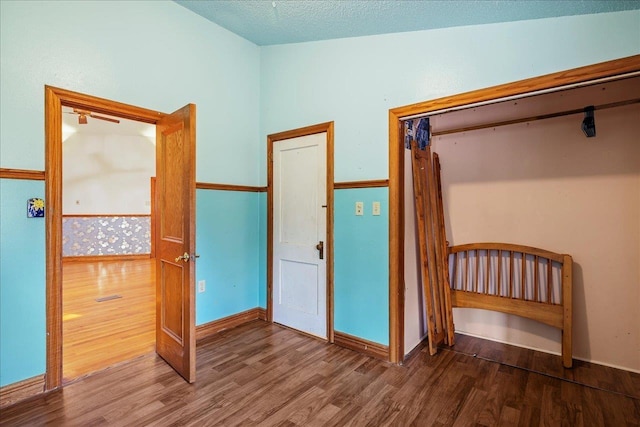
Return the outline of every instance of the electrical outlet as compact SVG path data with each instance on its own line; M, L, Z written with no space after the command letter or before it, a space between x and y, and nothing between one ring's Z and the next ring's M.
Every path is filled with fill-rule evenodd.
M202 280L198 281L198 292L201 293L205 292L206 287L205 284L205 280Z
M364 203L362 202L356 202L355 205L355 215L360 216L362 216L364 213Z
M372 205L372 215L377 216L381 215L380 214L380 202L378 201L374 201Z

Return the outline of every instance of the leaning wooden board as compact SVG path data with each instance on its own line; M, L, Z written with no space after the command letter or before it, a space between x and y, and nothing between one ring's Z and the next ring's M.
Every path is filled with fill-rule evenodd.
M420 149L414 140L411 144L413 180L417 226L421 280L423 288L423 294L427 315L427 328L429 351L432 355L437 353L437 345L443 342L453 345L453 326L449 294L449 285L446 281L447 273L447 254L444 231L443 215L439 213L438 195L437 180L435 176L430 147Z

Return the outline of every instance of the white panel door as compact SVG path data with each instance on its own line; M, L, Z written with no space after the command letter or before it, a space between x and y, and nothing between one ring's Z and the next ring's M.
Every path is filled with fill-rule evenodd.
M275 142L273 149L273 321L322 338L327 338L326 303L326 257L319 248L319 243L326 244L326 144L327 136L326 132Z

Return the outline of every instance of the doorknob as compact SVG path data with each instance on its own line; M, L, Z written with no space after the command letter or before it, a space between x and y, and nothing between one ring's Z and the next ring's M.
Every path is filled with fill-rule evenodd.
M323 241L320 241L316 246L316 248L319 252L319 259L324 259L324 245Z
M175 258L175 262L179 262L181 260L184 262L188 262L190 258L190 255L186 252L181 256L179 256Z

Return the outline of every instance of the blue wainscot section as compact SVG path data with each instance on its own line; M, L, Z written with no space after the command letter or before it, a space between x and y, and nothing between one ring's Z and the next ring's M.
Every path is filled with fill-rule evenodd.
M35 197L44 198L44 181L0 179L0 387L45 373L46 367L45 250L45 218L27 218L27 200Z
M334 194L335 211L334 226L335 259L334 264L334 326L335 330L388 346L389 336L389 309L388 226L388 188L346 189L336 190ZM364 202L364 216L355 216L355 202ZM381 211L379 216L372 216L372 207L374 200L381 203Z
M259 246L259 276L258 281L259 291L258 295L259 301L259 307L266 309L267 303L267 271L266 273L267 262L267 193L262 191L259 195L260 218L259 219L260 223L259 228L260 237Z
M259 306L259 301L260 211L261 193L197 189L196 194L196 250L200 257L196 263L196 293L198 289L198 281L205 280L206 286L205 292L196 294L196 325L200 325Z

